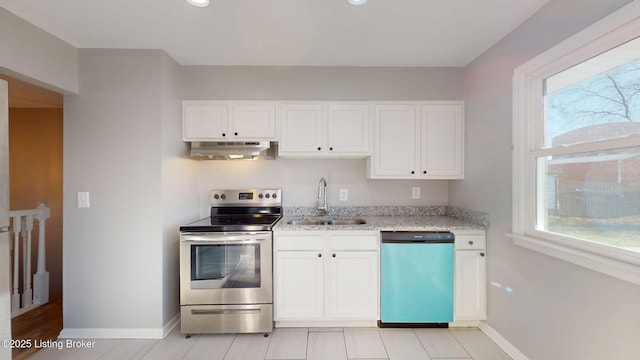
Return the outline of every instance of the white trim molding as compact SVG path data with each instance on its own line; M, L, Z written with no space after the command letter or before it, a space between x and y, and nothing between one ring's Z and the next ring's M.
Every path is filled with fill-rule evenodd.
M64 328L60 333L58 337L60 339L163 339L163 328Z
M523 235L510 233L505 235L513 239L515 244L559 259L567 261L580 266L612 276L616 278L640 285L640 266L627 263L594 253L566 246L560 244Z
M631 148L640 146L640 137L636 136L577 145L573 145L564 149L544 149L540 144L542 137L541 120L544 116L541 101L544 79L633 39L640 37L640 1L634 1L615 12L523 64L514 70L513 81L513 196L513 234L505 234L514 240L514 244L596 271L597 271L640 286L640 253L631 249L617 248L594 242L585 241L536 229L536 205L536 162L538 158L561 153L572 153L623 148Z
M179 323L180 325L181 313L179 312L178 311L177 315L164 325L163 330L163 338L168 336Z
M481 321L479 325L479 329L486 335L513 359L516 360L530 360L519 349L512 344L505 338L496 330L492 327L485 321Z
M180 313L179 313L161 328L64 328L60 333L58 337L60 339L164 339L180 322Z

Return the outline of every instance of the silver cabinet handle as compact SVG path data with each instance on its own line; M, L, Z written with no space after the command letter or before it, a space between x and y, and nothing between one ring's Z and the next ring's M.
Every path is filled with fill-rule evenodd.
M8 226L1 226L0 229L0 233L8 232L10 231L10 227Z

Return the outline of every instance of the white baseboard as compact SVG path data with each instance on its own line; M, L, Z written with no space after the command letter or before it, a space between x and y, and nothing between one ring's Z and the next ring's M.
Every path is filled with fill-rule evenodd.
M163 339L163 328L64 328L60 333L58 337L60 339Z
M178 312L169 322L164 325L163 330L163 338L167 336L180 322L181 318L180 317L180 312Z
M525 355L505 338L496 330L489 325L486 321L481 321L478 328L494 342L514 360L529 360Z
M288 320L286 321L275 321L274 325L276 328L283 327L297 327L332 328L355 327L377 327L377 320L307 320Z
M60 339L163 339L180 323L180 315L179 313L161 328L64 328L60 333L58 337Z

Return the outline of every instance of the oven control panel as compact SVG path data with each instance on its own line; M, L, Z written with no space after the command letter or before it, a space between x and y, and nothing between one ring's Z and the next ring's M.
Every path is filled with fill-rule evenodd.
M245 190L210 190L210 204L213 206L231 206L235 205L242 206L277 206L281 205L281 189L249 189Z

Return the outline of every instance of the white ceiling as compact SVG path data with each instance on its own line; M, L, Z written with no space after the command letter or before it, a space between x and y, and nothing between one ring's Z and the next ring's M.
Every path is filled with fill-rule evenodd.
M204 8L193 7L184 0L0 0L0 6L78 48L162 49L183 65L280 65L327 66L465 66L524 21L549 0L370 0L362 6L349 5L346 0L211 0L211 6Z

